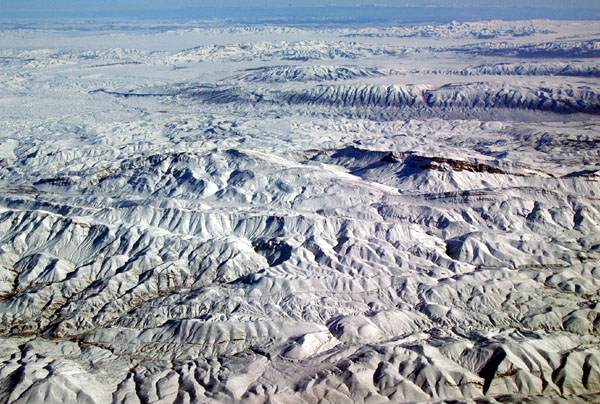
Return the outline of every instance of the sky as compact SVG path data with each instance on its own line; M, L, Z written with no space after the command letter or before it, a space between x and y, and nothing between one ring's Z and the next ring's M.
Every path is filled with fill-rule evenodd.
M69 10L84 9L92 11L113 10L132 10L141 8L162 9L201 8L209 7L224 8L230 7L245 8L270 8L295 7L339 6L393 6L400 7L404 6L439 7L521 7L525 6L535 8L600 8L600 0L526 0L505 0L501 1L495 0L324 0L251 0L143 0L51 0L0 0L0 10L8 12Z
M544 11L551 9L569 11L575 9L592 9L600 14L600 0L459 0L280 0L139 0L0 0L0 17L42 17L73 16L82 15L87 17L100 16L121 16L130 17L138 13L142 16L161 10L170 11L175 17L177 10L194 9L212 9L219 13L224 13L223 9L238 9L235 13L243 9L247 10L252 9L274 10L279 9L279 13L286 9L293 15L293 10L297 8L330 6L335 7L379 6L392 7L448 7L461 9L478 8L490 8L508 10L517 16L520 9L524 7L540 9L540 14L538 18L552 18L543 15ZM523 16L529 18L537 18L534 14Z

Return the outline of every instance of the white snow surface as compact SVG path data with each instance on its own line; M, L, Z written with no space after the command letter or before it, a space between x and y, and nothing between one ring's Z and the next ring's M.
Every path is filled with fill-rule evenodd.
M600 22L490 21L382 28L244 27L214 24L127 25L75 24L73 29L3 25L0 38L0 401L10 403L432 403L593 403L600 397Z

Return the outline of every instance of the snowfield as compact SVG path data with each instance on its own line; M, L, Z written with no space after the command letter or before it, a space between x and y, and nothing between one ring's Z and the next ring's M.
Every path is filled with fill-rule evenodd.
M213 22L164 26L76 24L71 28L2 25L0 37L0 401L10 403L431 403L599 403L600 397L600 22L552 21L480 22L376 28L237 26Z

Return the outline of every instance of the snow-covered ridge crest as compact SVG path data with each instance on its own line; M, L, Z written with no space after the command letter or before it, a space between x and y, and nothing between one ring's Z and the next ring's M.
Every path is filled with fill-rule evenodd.
M224 45L215 45L203 46L184 50L171 55L168 59L170 63L186 63L204 61L244 61L274 59L303 61L340 58L351 59L381 55L394 55L399 56L411 52L411 49L388 45L364 45L356 42L342 41L334 42L318 40L302 40L300 41L265 41L246 43L239 43Z
M102 89L94 90L92 94L104 93L121 97L176 97L210 103L223 104L234 103L238 105L246 103L301 105L331 105L343 108L370 107L389 109L414 109L424 113L436 113L431 110L438 110L442 112L469 113L474 109L488 110L503 109L516 109L549 112L565 114L581 112L596 115L600 110L600 93L590 87L573 88L569 86L561 86L557 88L537 87L508 83L497 83L475 82L448 84L437 88L427 85L318 85L307 90L299 89L273 91L263 87L255 89L235 86L212 85L189 83L180 83L173 87L165 87L123 91L115 91ZM245 79L262 82L267 81L283 82L308 80L306 73L295 69L290 74L290 79L285 78L285 73L277 73L273 76L253 73L235 77L234 80ZM313 70L307 73L315 79L319 76L326 78L337 77L341 75L368 77L382 74L382 72L363 70Z
M478 66L474 66L459 70L429 69L425 68L417 70L421 73L451 75L475 76L482 75L497 75L520 76L568 76L591 77L600 77L600 65L593 62L557 62L523 63L511 63L507 62L495 64L483 64Z
M406 38L415 37L438 38L466 38L470 37L478 39L487 39L509 37L525 37L532 36L536 34L548 34L553 32L544 26L547 21L531 21L509 22L498 21L480 22L461 22L455 21L448 24L430 25L432 24L396 27L391 27L384 29L360 29L354 32L346 34L349 37L372 37L376 38L387 37Z
M540 43L515 44L508 42L491 42L465 45L461 47L452 48L452 50L475 55L502 56L539 58L550 58L554 57L561 58L567 57L594 58L600 57L600 40L594 38L593 40L577 41L560 41Z
M289 82L332 81L346 80L362 78L369 78L403 74L401 70L393 69L369 68L363 68L355 66L292 66L288 65L286 66L278 66L249 69L238 75L231 77L230 80L238 80L252 82L283 83Z

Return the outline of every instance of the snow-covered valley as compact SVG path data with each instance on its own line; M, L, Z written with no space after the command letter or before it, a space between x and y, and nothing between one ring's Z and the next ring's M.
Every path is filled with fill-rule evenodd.
M494 21L382 28L248 27L214 24L155 27L74 24L74 29L2 27L0 40L0 401L10 403L398 403L599 402L600 392L600 22Z

